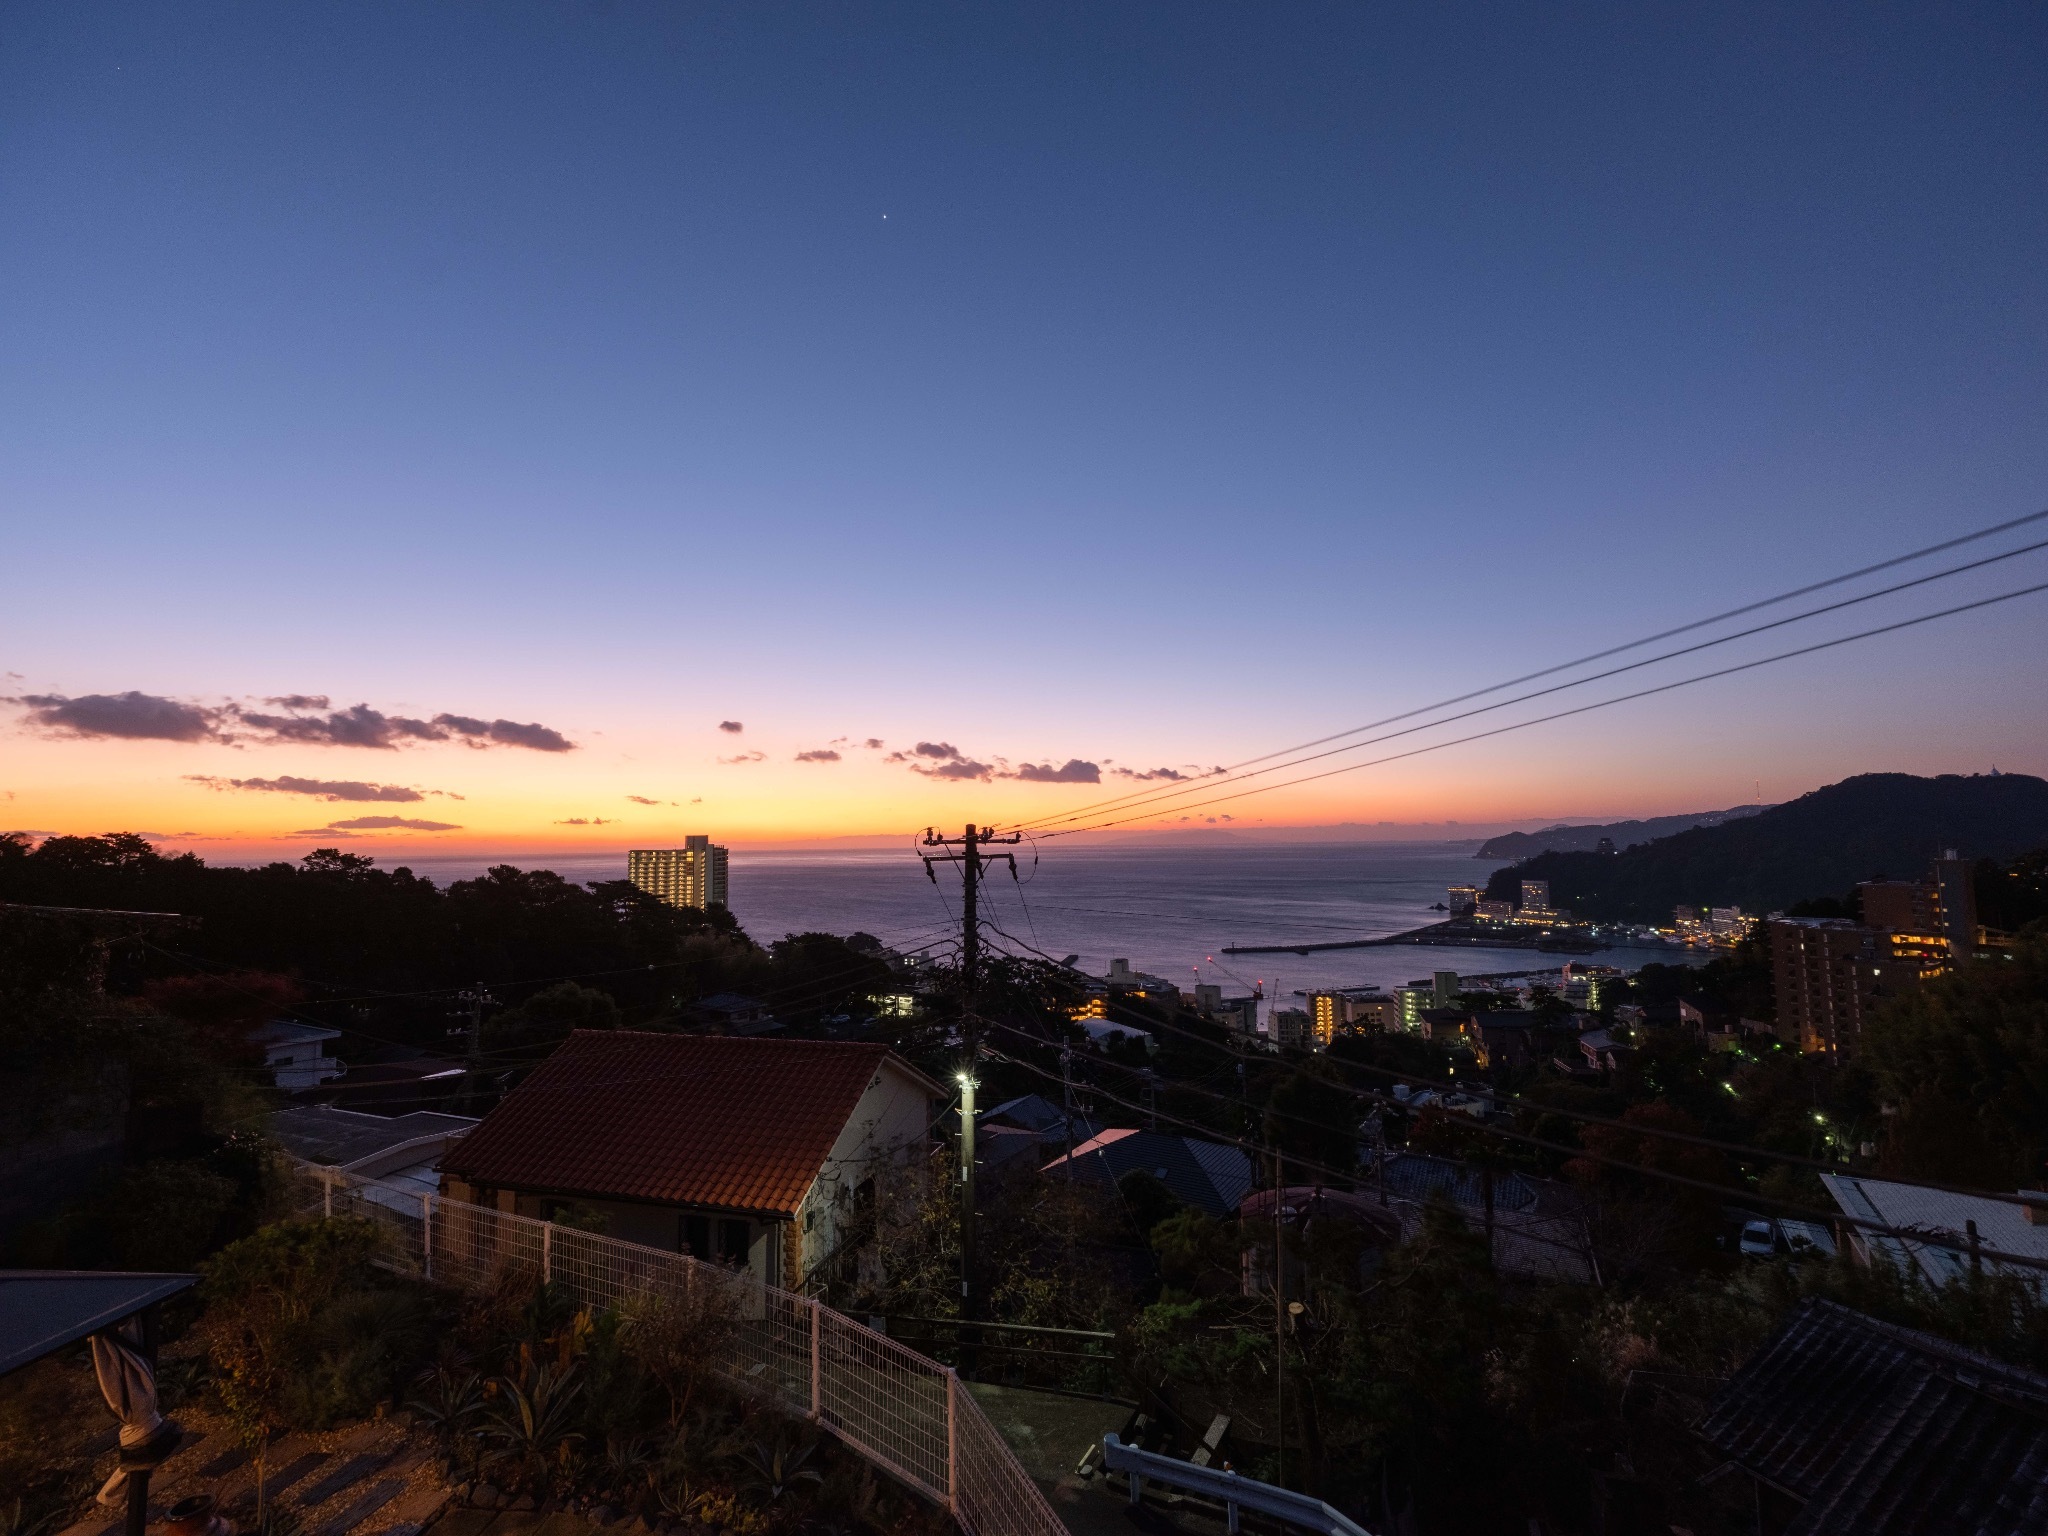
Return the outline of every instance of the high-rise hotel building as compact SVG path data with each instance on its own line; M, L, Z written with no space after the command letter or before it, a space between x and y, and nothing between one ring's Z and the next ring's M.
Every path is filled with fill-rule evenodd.
M694 835L686 837L683 849L635 849L628 852L628 879L636 886L671 905L700 908L727 904L728 849L710 844L708 836Z

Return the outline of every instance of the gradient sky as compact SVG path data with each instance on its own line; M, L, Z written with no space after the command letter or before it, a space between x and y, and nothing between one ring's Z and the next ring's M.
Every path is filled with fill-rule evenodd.
M2038 6L1435 6L96 3L14 3L0 18L0 671L16 700L141 693L215 711L197 740L108 739L25 703L0 711L0 820L35 830L204 833L211 849L302 848L334 822L388 814L452 829L357 828L363 846L623 847L700 829L739 841L880 832L1041 812L1128 787L1115 772L1231 762L2048 504L2048 14ZM1247 825L1650 814L1788 797L1857 770L2048 769L2048 598L1241 805ZM411 719L540 724L577 745L550 752L448 727L393 749L280 742L256 700L297 694ZM888 757L924 740L992 767L1095 762L1107 787L933 780ZM419 800L337 801L234 779L396 786ZM2038 556L1954 589L1956 598L2048 576Z

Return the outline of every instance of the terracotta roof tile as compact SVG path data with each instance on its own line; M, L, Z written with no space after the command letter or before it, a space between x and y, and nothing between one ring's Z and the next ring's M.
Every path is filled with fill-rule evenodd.
M793 1215L861 1098L891 1053L880 1044L578 1030L442 1160L447 1173L480 1186Z

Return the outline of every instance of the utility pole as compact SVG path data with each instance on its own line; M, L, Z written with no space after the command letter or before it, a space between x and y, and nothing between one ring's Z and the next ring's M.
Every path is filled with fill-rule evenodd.
M1276 1350L1275 1368L1276 1410L1275 1429L1276 1451L1276 1483L1285 1486L1284 1384L1286 1305L1284 1293L1283 1207L1284 1199L1284 1166L1281 1153L1276 1146L1273 1153L1273 1282Z
M976 1083L971 1070L961 1073L959 1080L961 1089L960 1176L961 1325L957 1333L957 1356L960 1373L972 1380L977 1337L968 1325L974 1318L977 1300L972 1291L972 1260L975 1236L975 1186Z
M960 1173L960 1320L958 1356L960 1374L973 1375L975 1332L969 1327L979 1310L975 1285L975 1073L978 1057L979 1035L976 1002L980 957L978 890L987 866L1004 860L1015 875L1014 853L987 853L989 845L1016 845L1022 841L1021 832L997 837L988 828L969 823L959 839L942 837L932 828L926 828L921 847L938 851L921 853L928 876L936 883L936 862L958 863L963 877L962 938L962 1029L963 1057L958 1079L961 1088Z

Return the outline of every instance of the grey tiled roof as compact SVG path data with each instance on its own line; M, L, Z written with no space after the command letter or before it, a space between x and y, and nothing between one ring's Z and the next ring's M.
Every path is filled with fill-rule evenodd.
M1807 1299L1723 1389L1698 1428L1707 1442L1754 1475L1805 1502L1785 1536L1931 1536L1938 1532L1989 1536L2048 1531L2048 1379L1926 1334L1888 1325L1825 1300Z

